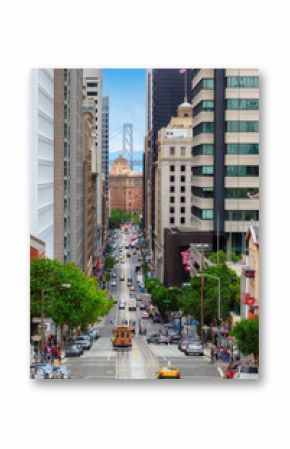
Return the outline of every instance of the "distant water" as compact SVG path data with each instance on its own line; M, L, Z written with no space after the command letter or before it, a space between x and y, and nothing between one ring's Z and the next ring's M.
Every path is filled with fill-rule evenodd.
M143 155L143 151L134 151L133 155L134 161L138 162L135 164L133 164L133 171L137 171L142 172ZM118 158L122 153L121 151L115 151L109 153L109 159L110 169L114 160Z

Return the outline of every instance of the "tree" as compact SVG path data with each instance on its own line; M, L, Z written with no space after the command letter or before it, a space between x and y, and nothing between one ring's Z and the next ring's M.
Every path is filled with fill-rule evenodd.
M106 270L109 270L113 268L114 266L114 258L113 258L109 256L105 258L104 266Z
M237 323L233 330L234 335L239 349L244 355L248 355L253 354L255 361L258 362L259 358L259 321L256 317L256 319L250 320L244 319Z
M30 275L31 281L30 285L31 301L31 317L39 317L41 314L41 297L43 297L45 316L50 318L62 328L65 324L72 328L80 327L84 329L90 324L95 322L99 316L105 315L110 309L112 302L108 300L107 295L99 287L95 278L85 276L78 268L75 263L63 264L55 260L47 259L33 259L31 263L31 268ZM70 284L70 289L65 289L61 288L61 284Z

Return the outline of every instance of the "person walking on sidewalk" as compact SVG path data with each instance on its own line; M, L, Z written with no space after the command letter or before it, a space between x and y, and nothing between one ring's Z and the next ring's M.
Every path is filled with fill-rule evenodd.
M210 352L210 362L211 364L214 363L215 351L214 347L212 345Z

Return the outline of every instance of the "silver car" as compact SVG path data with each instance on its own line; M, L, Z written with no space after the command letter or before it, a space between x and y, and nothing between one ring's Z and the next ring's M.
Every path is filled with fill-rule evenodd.
M55 371L56 371L55 377L58 379L70 379L71 377L71 373L67 365L66 365L63 364L58 367L57 367Z
M168 335L160 334L158 338L158 344L164 344L168 345L169 341L169 339Z
M192 355L204 355L204 353L202 345L200 341L190 341L187 346L184 352L187 356Z

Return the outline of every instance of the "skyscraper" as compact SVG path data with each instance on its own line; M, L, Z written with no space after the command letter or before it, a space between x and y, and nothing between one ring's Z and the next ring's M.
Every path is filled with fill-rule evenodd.
M103 97L102 106L102 170L105 178L106 192L108 192L109 188L109 98L110 97L107 96Z
M175 116L178 106L186 100L191 102L191 70L187 70L187 73L183 73L178 69L152 69L147 71L147 108L145 148L144 169L144 184L145 188L144 201L144 211L145 233L150 250L154 247L155 208L155 171L154 164L157 159L157 143L158 131L163 127L167 126L172 116Z
M246 250L245 234L250 224L256 224L259 219L259 83L258 70L249 69L202 69L195 70L192 82L193 129L192 166L192 226L197 230L213 232L214 236L216 249L223 249L240 252Z
M45 242L46 250L46 257L54 258L54 73L52 69L35 69L31 71L30 82L30 233Z
M54 106L54 159L55 163L54 178L54 214L55 218L54 239L54 257L64 263L74 261L84 271L84 262L84 139L83 116L83 97L82 93L83 71L79 69L55 69L54 74L55 81L54 86L55 99Z

